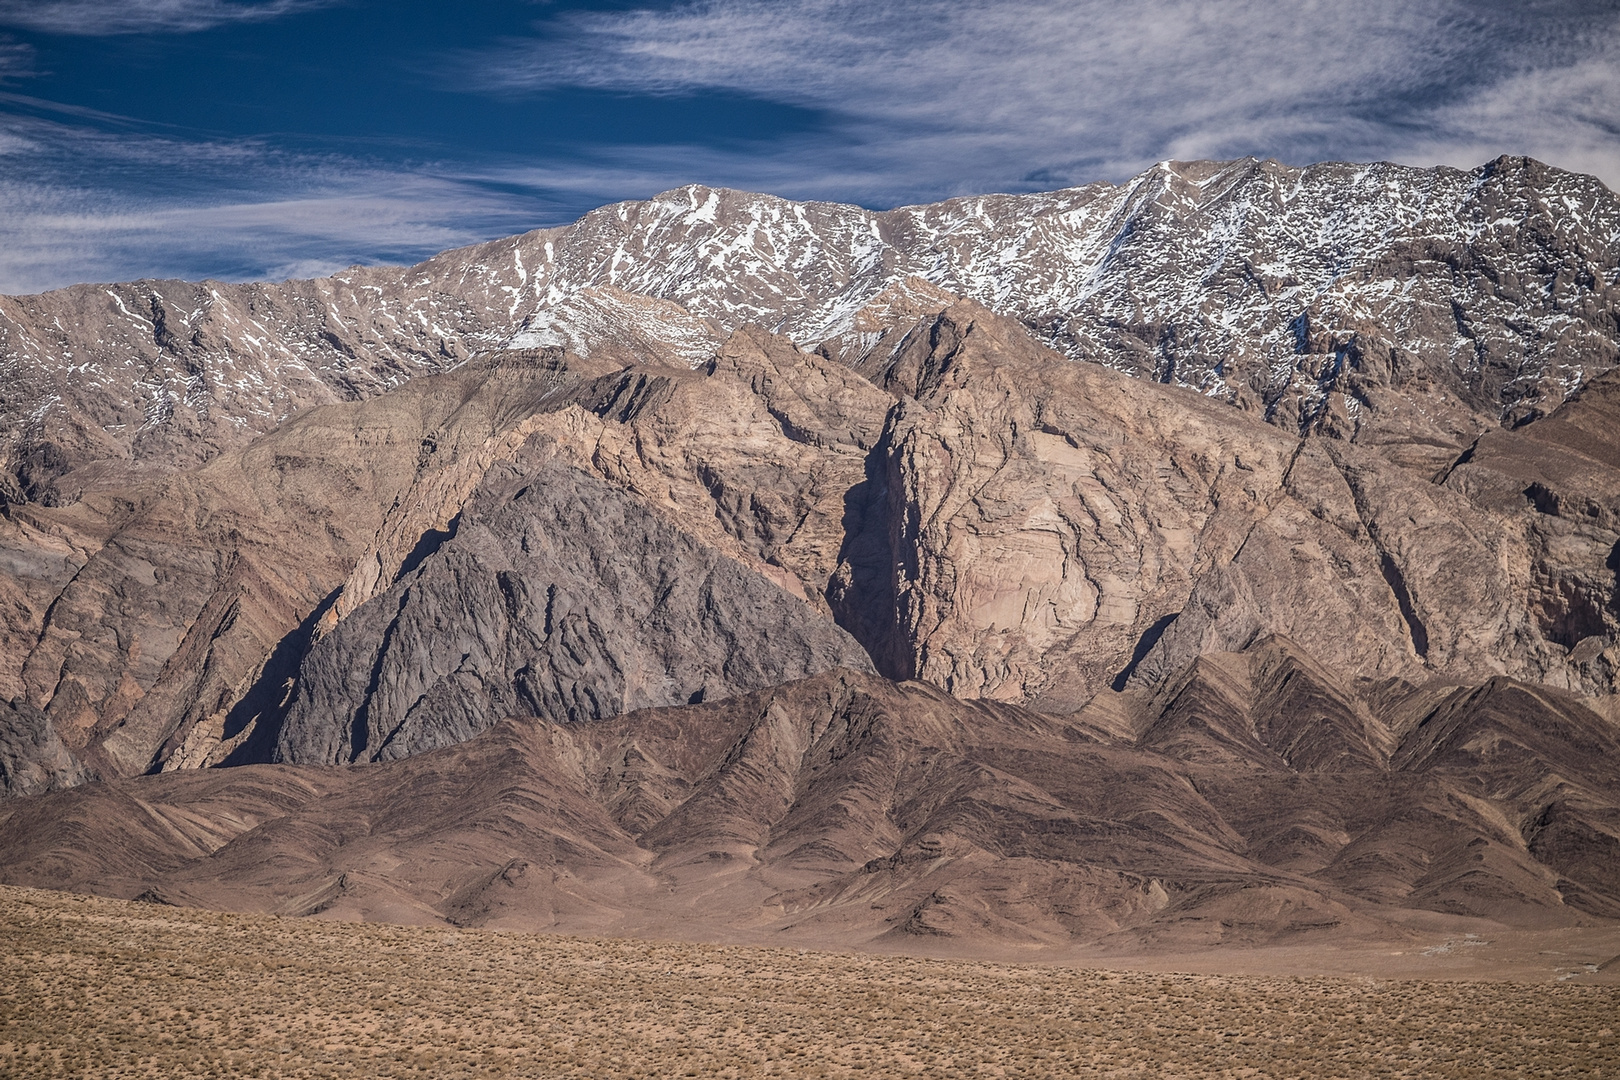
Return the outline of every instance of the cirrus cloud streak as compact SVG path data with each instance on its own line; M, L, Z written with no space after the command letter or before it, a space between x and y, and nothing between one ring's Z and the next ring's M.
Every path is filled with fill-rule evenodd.
M1611 118L1620 89L1620 7L1583 0L1536 3L1376 0L1348 4L1301 0L1145 0L1127 5L1111 0L903 0L877 5L841 0L700 0L668 9L566 14L544 24L540 39L507 43L466 72L484 90L502 94L580 86L636 94L694 94L720 89L827 111L845 144L836 168L866 174L865 197L878 200L1122 178L1162 158L1273 156L1293 163L1342 158L1471 165L1500 153L1528 153L1620 181L1620 141Z
M225 24L262 21L324 6L334 0L151 0L0 0L0 25L50 34L82 36L104 36L145 33L197 32Z

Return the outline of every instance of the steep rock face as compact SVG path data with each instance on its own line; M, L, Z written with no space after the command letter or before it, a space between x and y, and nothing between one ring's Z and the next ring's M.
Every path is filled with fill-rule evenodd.
M869 647L893 675L926 679L961 696L1078 703L1121 678L1136 646L1181 610L1198 576L1231 559L1255 520L1264 515L1297 451L1297 439L1188 391L1138 383L1098 366L1061 364L1012 324L967 301L921 323L878 378L906 399L893 414L858 533L834 590L835 609L870 636Z
M590 720L638 707L728 694L837 665L867 668L865 651L832 623L824 595L839 558L846 495L860 482L892 399L853 372L758 331L733 336L701 372L636 367L578 385L511 429L509 436L533 437L546 480L517 481L483 458L464 456L456 468L429 473L401 497L330 610L321 617L276 754L284 761L324 761L390 757L468 737L511 712ZM521 488L524 505L494 512L502 497ZM548 539L542 551L524 546L536 522ZM612 513L612 521L593 520L592 506Z
M803 354L785 339L748 328L732 336L699 372L684 375L672 372L629 373L583 405L586 414L570 413L553 426L561 450L577 465L634 494L701 540L758 571L829 615L824 597L845 543L848 493L864 481L871 451L881 437L893 398L850 370L818 356Z
M1421 478L1373 448L1331 438L1298 438L1184 390L1131 382L1097 366L1060 364L1015 325L968 301L917 321L883 363L863 362L871 377L900 397L871 461L866 484L851 491L845 554L828 596L835 611L891 677L926 679L955 693L1073 709L1104 688L1155 692L1204 653L1237 652L1270 635L1287 636L1328 668L1371 679L1482 681L1501 674L1588 694L1612 695L1617 535L1603 508L1620 475L1593 455L1612 454L1608 375L1540 422L1486 436L1433 477Z
M485 446L571 381L581 380L556 358L526 354L479 362L440 380L424 380L365 405L338 405L311 410L249 447L223 455L207 465L113 494L97 494L69 507L12 506L0 540L11 570L6 586L29 603L8 609L0 695L44 713L57 737L93 774L110 775L222 761L251 736L259 715L281 705L310 627L301 625L352 573L357 558L376 538L390 508L417 479L484 452Z
M0 706L0 796L32 794L69 787L85 782L87 775L83 766L61 740L47 716L24 700L14 700L10 705Z
M872 346L861 313L887 291L912 279L966 297L1016 319L1063 354L1180 385L1259 411L1290 430L1326 431L1381 447L1394 459L1427 472L1441 467L1499 419L1541 415L1616 360L1620 331L1620 203L1600 182L1523 159L1504 158L1471 171L1335 164L1296 169L1265 161L1165 163L1129 181L1034 195L981 197L882 212L696 187L596 210L576 223L443 254L412 268L356 268L328 279L267 285L161 282L83 287L0 301L0 433L7 499L61 502L143 470L204 461L314 404L367 397L496 345L565 346L582 355L606 340L664 362L698 363L730 333L751 322L852 361Z
M556 460L549 446L531 442L512 462L491 469L458 514L453 533L387 590L360 607L311 649L299 672L298 689L274 750L277 761L320 764L388 760L463 741L511 714L578 721L602 719L640 708L725 696L810 675L827 668L868 666L859 644L792 595L674 528L625 493Z
M891 397L851 371L753 328L734 334L698 372L639 364L602 375L554 395L478 454L462 454L451 467L426 471L396 503L320 628L322 633L395 580L401 567L422 538L446 533L485 471L535 433L543 433L569 462L633 496L650 509L702 543L753 569L826 614L825 590L839 558L846 495L864 476L869 452L881 434Z
M1432 482L1424 483L1378 454L1330 439L1306 443L1269 515L1255 525L1231 564L1214 568L1196 585L1185 608L1132 676L1137 686L1151 685L1204 652L1240 649L1266 634L1285 634L1334 667L1373 677L1423 678L1426 673L1472 682L1498 674L1603 697L1614 694L1620 611L1616 599L1620 474L1615 468L1614 379L1604 375L1547 417L1512 431L1489 431Z
M1180 668L1202 652L1238 650L1272 632L1296 639L1329 664L1370 677L1421 677L1427 672L1474 680L1499 672L1536 680L1563 664L1564 649L1542 640L1530 624L1524 536L1514 523L1485 512L1449 490L1416 479L1379 456L1327 440L1304 447L1271 512L1248 532L1234 558L1201 577L1183 609L1133 675L1139 686Z
M605 344L587 361L554 350L498 353L366 402L311 409L267 437L204 466L129 489L126 495L94 494L68 507L13 506L4 520L8 645L0 692L45 711L64 744L95 775L265 759L273 746L305 652L418 564L455 529L462 510L489 470L513 458L532 435L543 434L563 456L723 559L773 582L828 623L818 631L838 637L822 595L839 559L845 496L861 479L892 398L852 372L767 334L739 334L699 372L626 364ZM865 663L858 649L838 656L855 667ZM505 715L497 710L462 735ZM703 688L699 677L679 701ZM677 650L678 636L658 648Z
M1568 673L1562 680L1551 671L1541 680L1589 693L1614 685L1620 660L1620 545L1620 380L1605 374L1548 417L1512 431L1488 432L1445 477L1444 486L1462 493L1522 531L1527 543L1522 571L1528 580L1529 615L1541 637L1558 648Z

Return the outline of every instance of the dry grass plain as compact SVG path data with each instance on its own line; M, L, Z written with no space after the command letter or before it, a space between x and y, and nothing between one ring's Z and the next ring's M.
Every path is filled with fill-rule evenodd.
M604 940L227 914L0 887L0 1077L225 1077L1016 1077L1083 1076L1222 1077L1620 1077L1620 989L1615 986L1117 973L1042 966L724 946Z

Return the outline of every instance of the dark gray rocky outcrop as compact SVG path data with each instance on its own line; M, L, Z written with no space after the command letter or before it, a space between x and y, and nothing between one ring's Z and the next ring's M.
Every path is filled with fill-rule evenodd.
M69 787L85 782L89 777L87 770L64 744L45 714L25 701L18 700L8 704L0 704L0 796L28 795Z
M493 467L454 524L454 534L312 648L299 673L298 690L276 744L275 759L299 764L390 760L465 740L508 715L534 715L560 720L595 720L643 707L702 701L791 680L839 666L870 671L870 661L854 639L790 593L675 528L631 495L558 460L539 439L513 462Z

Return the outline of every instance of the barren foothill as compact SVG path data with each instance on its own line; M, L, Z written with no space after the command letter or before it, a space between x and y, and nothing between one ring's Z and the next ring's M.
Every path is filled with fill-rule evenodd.
M1620 988L1606 985L1125 973L1044 966L351 923L212 912L6 887L0 897L0 1076L520 1077L769 1076L1090 1076L1443 1077L1620 1075Z

